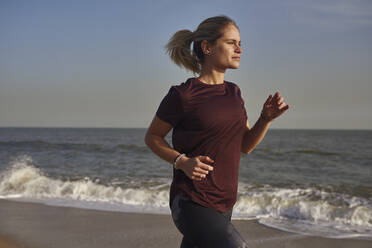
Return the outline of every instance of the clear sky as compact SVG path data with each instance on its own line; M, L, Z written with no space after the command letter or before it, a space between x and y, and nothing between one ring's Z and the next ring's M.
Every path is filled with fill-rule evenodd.
M239 70L227 70L225 80L235 82L241 88L250 124L254 124L268 95L278 90L292 108L272 123L272 128L343 129L372 129L372 0L325 0L219 1L186 1L170 0L148 1L65 1L1 0L0 5L0 126L77 127L148 127L160 102L171 86L182 82L194 75L174 65L165 53L164 46L173 33L181 29L195 30L199 23L208 17L224 14L235 20L240 29L243 52Z

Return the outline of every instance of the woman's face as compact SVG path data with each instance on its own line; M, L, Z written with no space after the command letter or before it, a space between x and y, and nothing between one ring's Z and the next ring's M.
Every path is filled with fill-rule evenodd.
M231 25L226 26L222 31L223 36L216 40L216 43L210 47L211 55L207 56L208 62L214 67L218 70L223 71L229 68L234 69L239 68L240 58L242 51L240 44L240 34L238 29L234 25L230 24Z

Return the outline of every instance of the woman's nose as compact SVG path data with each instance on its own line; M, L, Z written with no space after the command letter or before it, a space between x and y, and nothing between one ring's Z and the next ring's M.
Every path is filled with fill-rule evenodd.
M242 47L241 49L240 45L237 45L235 51L237 53L241 54L242 52Z

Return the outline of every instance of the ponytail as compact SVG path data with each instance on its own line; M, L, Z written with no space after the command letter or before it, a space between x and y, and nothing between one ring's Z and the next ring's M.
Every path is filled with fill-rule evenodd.
M185 29L186 30L181 30L175 33L171 38L165 47L170 57L174 63L181 67L183 67L187 70L191 71L195 74L196 73L200 73L201 69L198 60L197 56L191 52L191 44L193 40L193 32Z

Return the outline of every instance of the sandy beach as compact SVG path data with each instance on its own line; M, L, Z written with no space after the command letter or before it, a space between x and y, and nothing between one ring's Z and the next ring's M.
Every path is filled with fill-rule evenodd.
M133 247L137 248L154 247L170 248L179 246L182 237L175 227L170 215L142 214L90 210L66 207L57 207L34 203L28 203L5 200L0 200L0 248L11 248L51 248L74 247L84 248L107 247ZM254 221L233 220L234 224L243 236L247 240L251 247L260 247L264 248L275 247L290 248L294 247L343 248L366 248L372 246L372 241L357 239L333 239L307 236L278 230L266 227Z

